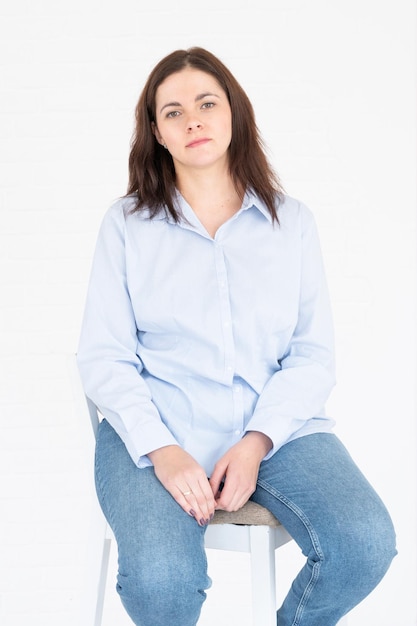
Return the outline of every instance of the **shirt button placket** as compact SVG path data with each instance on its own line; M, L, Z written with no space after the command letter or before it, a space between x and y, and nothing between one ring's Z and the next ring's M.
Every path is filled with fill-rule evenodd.
M233 392L234 422L234 435L240 439L243 429L244 425L243 420L244 412L243 405L243 401L242 386L239 384L233 384Z
M225 382L230 383L233 378L235 355L234 339L233 338L231 313L227 272L223 249L219 242L215 242L215 259L219 293L219 299L222 323L222 327L224 354L224 374Z

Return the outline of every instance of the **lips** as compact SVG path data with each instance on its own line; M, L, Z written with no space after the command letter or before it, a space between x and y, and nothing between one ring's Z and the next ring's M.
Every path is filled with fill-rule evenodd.
M188 148L192 148L200 146L210 141L210 139L208 138L198 138L200 139L196 139L185 146Z

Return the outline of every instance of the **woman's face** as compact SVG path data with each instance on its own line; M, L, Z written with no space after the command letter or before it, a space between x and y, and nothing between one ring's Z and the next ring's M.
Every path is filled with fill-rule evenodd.
M171 75L160 84L156 92L156 122L153 129L159 143L166 146L172 157L177 174L186 169L199 169L210 168L216 165L228 166L228 150L232 136L232 118L230 105L226 94L215 78L209 74L193 68L186 68Z

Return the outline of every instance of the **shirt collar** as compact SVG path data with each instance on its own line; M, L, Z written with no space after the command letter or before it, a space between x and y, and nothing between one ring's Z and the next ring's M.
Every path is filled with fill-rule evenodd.
M272 217L266 205L252 189L248 189L245 194L243 199L241 208L236 215L237 216L242 212L253 208L257 209L272 225ZM198 221L193 210L188 204L177 189L175 189L174 196L174 206L181 216L182 215L189 224L195 227L198 225ZM156 220L160 220L164 219L170 223L175 223L174 217L162 210L161 210L151 219ZM146 209L142 209L141 214L144 217L150 217L150 211Z
M266 205L259 197L256 193L249 189L245 193L240 210L236 213L236 217L242 212L253 208L257 209L272 225L272 217ZM176 208L189 224L195 227L199 224L194 212L192 209L176 188L175 192L174 201ZM170 223L175 222L172 216L168 215L166 218Z
M272 224L272 217L267 207L263 201L253 191L249 189L245 194L240 211L248 210L253 207L256 209Z

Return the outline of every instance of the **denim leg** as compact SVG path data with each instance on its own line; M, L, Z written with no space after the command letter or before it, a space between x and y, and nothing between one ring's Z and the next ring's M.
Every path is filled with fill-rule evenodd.
M156 478L152 467L139 469L134 465L123 443L106 420L100 424L96 448L96 486L100 504L117 540L119 567L117 589L124 606L134 623L139 626L195 626L206 596L205 591L210 585L204 548L204 531L195 520L184 512Z
M385 574L395 554L395 535L391 520L381 500L356 466L336 435L321 433L304 436L285 445L271 458L261 464L257 488L252 499L272 511L283 524L301 548L307 559L305 565L299 573L277 615L277 625L282 626L335 626L342 617L372 591Z

